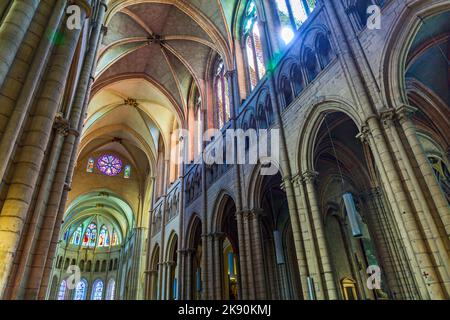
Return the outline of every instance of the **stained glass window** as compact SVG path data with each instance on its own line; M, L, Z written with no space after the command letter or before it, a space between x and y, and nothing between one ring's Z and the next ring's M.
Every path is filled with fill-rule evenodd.
M225 70L223 61L220 59L217 64L216 74L214 82L215 82L216 99L217 115L218 125L221 129L225 123L229 120L230 116L230 104L228 82L225 76Z
M100 232L98 242L98 246L101 247L105 246L109 246L109 234L107 229L106 226L102 226Z
M81 279L78 283L75 290L74 300L85 300L86 298L87 286L87 282L85 279Z
M91 223L87 228L83 238L83 242L82 245L84 246L95 247L97 238L97 228L95 224L93 223Z
M99 158L97 162L97 166L101 173L102 173L108 176L115 176L119 174L121 172L122 168L122 161L117 157L113 155L104 155Z
M79 245L81 240L82 230L82 225L80 225L76 230L72 236L71 243L77 245Z
M129 179L131 175L131 167L130 165L126 165L124 169L124 177L125 179Z
M112 233L111 241L111 245L114 246L119 244L119 241L118 236L116 231L114 230Z
M67 285L67 284L66 280L63 280L60 285L58 293L57 300L65 300Z
M93 173L94 169L95 162L94 158L89 158L87 165L86 171L89 173Z
M106 300L114 300L115 296L115 281L114 279L110 279L108 283L107 291L106 296Z
M92 298L90 299L95 300L102 300L103 290L104 285L102 280L96 280L93 285Z
M67 230L64 235L64 241L67 241L69 237L70 233L70 230Z
M293 32L296 30L307 20L309 16L315 8L316 4L316 0L275 0L278 11L278 15L281 27L281 33L280 35L284 42L287 44L292 41L295 33Z
M265 75L266 71L263 54L262 44L261 39L261 34L257 22L257 14L255 2L253 0L248 3L248 5L243 23L243 34L245 43L248 69L248 75L250 83L250 89L253 90L256 86L260 79Z

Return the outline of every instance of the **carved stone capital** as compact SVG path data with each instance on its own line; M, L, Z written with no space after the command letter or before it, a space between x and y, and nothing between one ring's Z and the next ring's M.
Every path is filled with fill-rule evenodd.
M361 128L361 132L355 137L358 139L364 144L369 144L370 142L369 137L371 133L369 127L366 125Z
M224 74L224 75L226 79L230 79L236 74L236 70L227 70Z
M291 179L291 183L295 186L300 185L300 184L302 181L302 176L299 174L294 175Z
M399 121L401 123L410 119L417 110L418 109L414 107L409 105L403 104L405 105L403 105L395 110L396 113Z
M307 183L314 183L317 178L319 174L318 172L314 171L307 171L302 174L303 181Z
M219 240L220 241L224 239L226 235L225 233L221 232L216 232L211 235L213 236L215 240Z
M396 117L395 114L394 110L390 109L382 112L381 113L381 121L384 127L386 128L390 128L394 126L394 122Z
M53 127L57 132L57 133L61 135L66 136L69 134L69 124L68 120L64 118L62 114L57 114L54 121Z

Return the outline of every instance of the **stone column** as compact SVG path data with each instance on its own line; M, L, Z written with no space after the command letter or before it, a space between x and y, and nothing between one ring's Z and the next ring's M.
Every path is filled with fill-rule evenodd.
M152 270L148 271L150 278L150 285L149 296L150 300L157 300L157 279L158 271L156 270Z
M80 124L83 115L87 106L92 78L91 75L94 71L96 54L101 37L102 26L101 22L106 11L106 7L103 0L99 7L99 12L89 40L89 50L85 55L78 85L75 94L75 98L71 107L70 117L67 121L69 128L65 136L57 136L54 142L54 147L61 155L59 159L53 184L49 198L45 219L40 212L35 212L40 219L39 223L43 225L37 244L36 252L34 252L35 260L34 264L43 266L40 268L35 268L30 275L30 281L36 282L31 287L38 289L42 279L43 269L48 253L51 238L58 221L58 212L60 208L63 197L65 183L67 175L70 170L71 157L75 155L73 151L77 148L76 142L79 136Z
M179 292L178 297L179 300L183 300L187 299L185 290L186 286L187 271L186 262L187 257L186 256L186 250L180 249L179 251L178 249L179 269L178 276L179 282L178 280L179 285L178 292Z
M41 76L44 71L53 46L52 38L44 36L40 40L36 53L33 59L21 91L16 103L11 106L12 112L8 119L4 132L0 134L0 156L7 161L0 162L0 182L3 178L7 167L13 153L15 144L10 141L17 141L21 131L21 129L31 106L33 98L39 87ZM58 0L54 8L47 26L47 30L57 30L63 16L66 0Z
M13 3L0 27L0 88L2 87L6 76L9 71L18 50L33 18L40 1L38 0L14 0Z
M327 299L334 300L338 298L336 283L330 261L330 258L326 242L322 219L317 199L316 191L313 182L316 177L316 172L307 172L302 175L306 185L306 191L310 206L312 219L315 235L315 239L320 259L321 269L320 267L324 280L324 290L326 290Z
M215 300L219 300L223 299L223 276L224 272L223 257L223 241L225 237L225 234L217 231L214 235L214 260L215 264L214 271L214 279L215 285L214 289L215 293Z
M186 252L187 263L186 282L186 289L185 291L187 300L191 300L193 299L192 294L195 288L192 288L193 284L192 278L193 274L193 261L192 259L195 252L195 250L191 249L187 249Z
M162 266L164 270L164 276L162 286L164 288L163 295L161 299L162 300L169 300L170 291L169 288L170 269L170 265L169 262L164 262L163 261Z
M208 273L208 292L206 298L209 300L214 300L215 295L214 286L214 270L216 257L214 254L214 235L213 233L209 233L207 237L208 248L207 255L204 257L207 259Z
M430 274L436 279L433 268L422 237L418 229L412 209L405 193L398 174L397 169L394 165L391 154L382 135L377 117L372 117L368 119L369 140L374 157L381 174L383 186L387 191L388 198L393 207L394 217L398 226L403 244L410 260L409 264L418 290L422 299L442 297L443 293L439 287L435 289L435 285L432 284L426 285L422 272ZM422 267L419 262L419 255L422 262Z
M255 275L255 298L261 300L267 300L267 288L265 278L265 273L263 253L262 243L261 236L261 217L263 213L263 209L252 209L249 216L250 228L250 234L252 235L252 239L253 249L252 260L254 260L254 265L253 272Z
M405 179L405 184L408 186L415 208L417 220L421 227L425 236L425 240L434 258L436 268L440 270L440 277L443 283L450 283L448 272L450 269L450 257L444 241L448 241L445 231L439 228L436 224L433 218L433 212L431 211L426 198L421 187L410 159L398 133L394 121L393 112L383 113L383 118L387 133L393 142L391 144L398 149L400 157L398 160L399 164L405 167L406 174L409 179ZM426 164L429 168L428 160ZM434 180L434 175L431 171Z
M12 265L14 254L18 245L22 230L39 175L39 169L42 165L50 137L50 134L59 104L64 93L65 84L80 35L81 30L64 30L66 42L54 50L48 71L42 83L42 91L37 99L28 130L24 134L23 144L18 156L15 171L0 216L0 238L5 239L0 248L0 260L2 267L0 271L0 293L3 294ZM82 19L86 18L86 11L82 11Z
M416 130L413 121L411 120L411 116L415 109L409 106L404 105L396 110L399 120L401 126L408 141L423 177L432 197L434 203L444 226L448 237L450 234L450 207L437 181L433 171L424 152L420 142L417 137Z
M315 255L315 251L311 248L307 250L308 244L312 245L311 239L307 244L307 236L311 235L309 224L309 220L305 203L301 189L303 188L301 175L296 174L292 180L293 188L293 195L297 201L297 210L290 213L293 231L293 235L295 244L297 260L299 271L302 293L303 299L308 299L309 293L307 283L311 268L308 266L314 262L317 267L317 259ZM312 258L306 255L308 251L312 256ZM312 268L313 271L318 268Z
M434 269L425 245L423 237L418 228L416 219L413 214L413 211L403 188L397 169L394 164L391 154L382 135L378 119L373 117L368 119L368 124L370 131L369 137L374 155L376 160L381 162L378 167L382 173L382 178L384 178L383 185L389 190L388 194L390 202L394 205L394 214L404 242L404 246L409 255L411 269L416 280L416 285L423 299L431 298L436 299L444 296L441 288L434 283L430 283L430 279L437 279ZM426 275L431 275L431 277L425 276Z
M251 233L250 212L246 209L243 213L243 229L245 242L246 254L247 277L248 289L248 299L252 300L256 300L255 291L255 279L253 261L253 255L252 246Z
M236 214L238 234L239 255L240 277L240 283L239 281L241 295L243 296L239 297L244 300L247 299L249 295L248 290L248 286L247 263L247 258L246 253L244 228L243 219L243 211L237 211Z
M164 280L165 272L164 263L162 262L158 262L158 276L157 289L158 287L157 294L157 300L163 300L164 296L163 297L164 292L164 288L163 286L165 281ZM160 257L164 256L163 255L163 252L162 251Z

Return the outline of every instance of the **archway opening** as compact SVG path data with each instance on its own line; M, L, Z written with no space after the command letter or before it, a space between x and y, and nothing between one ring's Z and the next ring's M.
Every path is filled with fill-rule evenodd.
M281 185L281 176L279 173L274 176L267 176L262 180L261 187L261 196L260 200L262 212L261 223L261 234L264 265L266 288L266 294L268 299L279 299L286 300L299 299L300 278L298 273L297 260L286 194Z
M383 245L382 227L380 221L380 217L387 208L382 189L375 192L378 181L378 177L369 148L358 140L358 129L353 121L346 115L340 112L325 113L315 143L313 163L318 175L315 186L317 191L321 216L324 226L326 239L329 249L332 266L340 293L341 299L386 299L390 296L385 279L385 262L388 254ZM376 272L380 277L381 281L375 285L367 286L369 274Z

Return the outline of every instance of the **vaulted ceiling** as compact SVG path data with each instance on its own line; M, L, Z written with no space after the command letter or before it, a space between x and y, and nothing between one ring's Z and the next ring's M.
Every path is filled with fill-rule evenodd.
M204 94L204 86L207 72L215 57L220 54L228 67L232 66L231 58L232 46L230 27L238 0L111 0L108 4L108 10L105 23L107 30L100 47L93 89L83 133L79 158L96 150L111 150L125 155L139 168L151 168L155 162L161 140L166 147L174 129L186 127L189 96L194 85Z

